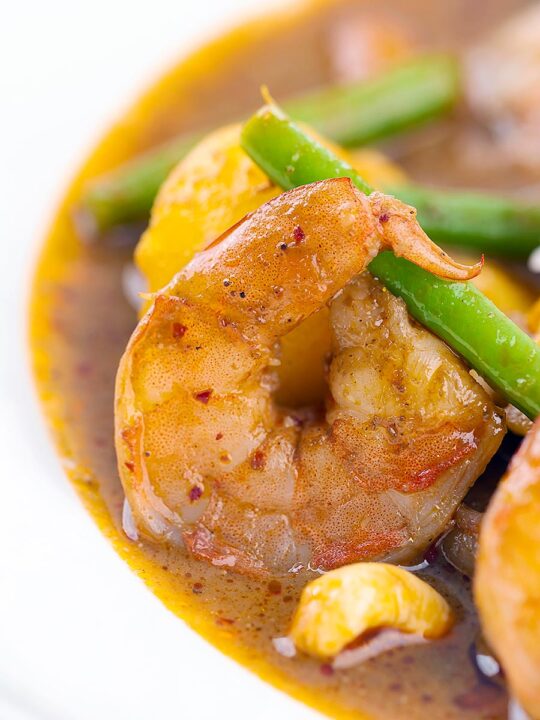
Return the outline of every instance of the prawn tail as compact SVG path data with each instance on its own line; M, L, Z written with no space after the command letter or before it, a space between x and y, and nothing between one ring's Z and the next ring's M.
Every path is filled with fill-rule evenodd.
M465 281L476 277L482 269L484 260L483 255L479 262L471 266L458 263L434 243L430 239L420 226L416 218L416 209L390 196L379 193L373 193L370 197L371 209L378 222L383 243L397 255L405 258L422 268L440 277L451 280Z

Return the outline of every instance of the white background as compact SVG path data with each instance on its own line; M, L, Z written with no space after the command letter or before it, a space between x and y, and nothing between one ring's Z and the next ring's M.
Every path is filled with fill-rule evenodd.
M39 414L29 373L26 345L26 305L35 254L58 199L81 158L120 111L163 68L209 34L262 6L278 4L280 0L74 0L0 0L0 697L0 720L141 720L145 718L241 718L308 718L317 716L229 662L167 612L116 555L83 510L60 469Z

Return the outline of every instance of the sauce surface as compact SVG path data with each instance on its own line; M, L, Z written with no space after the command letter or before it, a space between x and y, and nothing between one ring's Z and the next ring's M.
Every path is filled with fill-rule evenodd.
M524 4L518 0L497 0L476 9L466 0L434 4L421 0L398 0L384 12L369 3L341 0L337 2L320 2L307 9L291 10L270 20L255 21L210 44L167 74L113 128L89 158L67 194L49 234L37 270L31 308L31 342L40 397L68 475L90 512L122 557L167 606L213 644L278 687L333 717L348 718L463 720L501 720L506 717L507 697L502 683L482 677L473 662L479 630L468 581L435 553L421 574L448 598L460 620L450 635L441 641L392 650L350 670L333 671L329 666L305 657L285 658L276 651L271 640L285 635L306 575L260 581L239 576L191 559L178 551L127 540L121 528L123 493L117 474L113 438L113 396L116 367L136 320L135 312L125 299L124 284L131 267L132 249L140 228L121 228L110 233L101 243L83 244L72 215L85 182L146 149L182 131L218 126L258 107L260 83L267 83L278 100L301 90L340 80L334 52L343 30L365 16L389 17L409 28L420 47L448 48L468 42ZM503 185L491 170L468 166L448 148L448 125L458 130L466 121L456 117L426 135L431 141L403 145L394 141L389 147L415 179L440 183L489 186ZM503 184L518 186L521 178L506 175Z

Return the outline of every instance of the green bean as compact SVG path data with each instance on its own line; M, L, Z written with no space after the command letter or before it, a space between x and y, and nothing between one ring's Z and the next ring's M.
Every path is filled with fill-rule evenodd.
M370 80L355 84L335 86L307 94L284 105L286 112L295 119L310 125L322 134L344 147L354 147L370 143L395 134L442 114L454 106L460 94L460 72L455 58L447 55L433 55L412 59Z
M90 234L95 234L117 225L122 225L148 216L160 186L179 160L185 156L201 138L200 133L177 138L136 158L130 162L88 184L80 206L77 210L86 227L90 229Z
M450 282L437 277L386 251L374 259L368 269L394 293L403 298L411 314L445 341L511 403L533 419L540 413L540 349L533 340L508 318L471 283ZM369 193L372 189L349 165L308 135L275 107L266 106L245 124L242 133L242 146L273 182L285 189L338 176L348 176L362 192Z
M525 258L540 244L540 206L530 205L479 193L443 191L412 185L402 185L383 189L417 208L420 224L435 242L453 244L488 252L489 254ZM290 162L290 146L278 144L285 138L282 132L277 139L273 132L266 137L258 137L257 144L251 151L257 154L255 161L263 167L266 158L270 155L275 160L269 174L279 187L289 187L310 182L324 169L325 177L349 176L353 173L355 184L364 192L370 192L364 181L350 165L318 144L315 151L312 138L300 130L291 141L302 157L300 166ZM249 123L244 131L244 138L249 132Z
M445 112L456 103L459 93L459 75L456 59L447 55L429 55L414 59L371 80L314 91L290 101L286 106L292 116L309 124L341 145L361 145L400 132ZM89 218L98 231L147 216L160 186L170 171L201 138L200 132L179 137L89 183L83 195L80 210Z
M540 412L540 350L537 344L478 290L471 282L450 282L437 277L402 258L395 257L392 253L384 252L377 256L369 266L370 272L380 279L392 293L404 299L411 315L445 341L485 378L490 385L498 390L514 405L533 420Z
M384 187L385 191L416 207L421 225L434 241L476 249L494 255L525 259L540 243L540 206L467 190L463 191L437 190L416 185L403 185L394 187Z
M348 162L339 157L331 150L325 147L288 118L281 110L274 106L266 106L243 125L241 139L242 146L255 163L265 172L274 184L284 189L290 189L323 179L338 177L350 177L358 188L367 195L374 191L371 187Z

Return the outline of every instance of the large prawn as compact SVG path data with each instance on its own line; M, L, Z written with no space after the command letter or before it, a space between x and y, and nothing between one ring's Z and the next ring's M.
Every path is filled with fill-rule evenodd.
M116 440L119 469L126 496L126 518L130 534L139 533L155 541L184 545L194 556L240 572L262 574L302 567L329 568L359 559L409 560L438 534L500 443L504 430L500 417L486 394L444 344L410 320L404 306L367 274L356 277L385 246L441 276L463 281L479 271L455 263L427 238L417 223L413 209L379 192L366 198L345 177L295 189L268 202L198 255L160 292L134 332L119 367L116 391ZM280 337L329 302L335 349L329 367L329 398L325 414L282 410L272 401Z
M508 472L493 497L481 525L478 559L476 565L475 596L486 635L500 659L513 692L533 720L540 720L540 467L540 422L538 419L525 439L519 451L512 461Z

